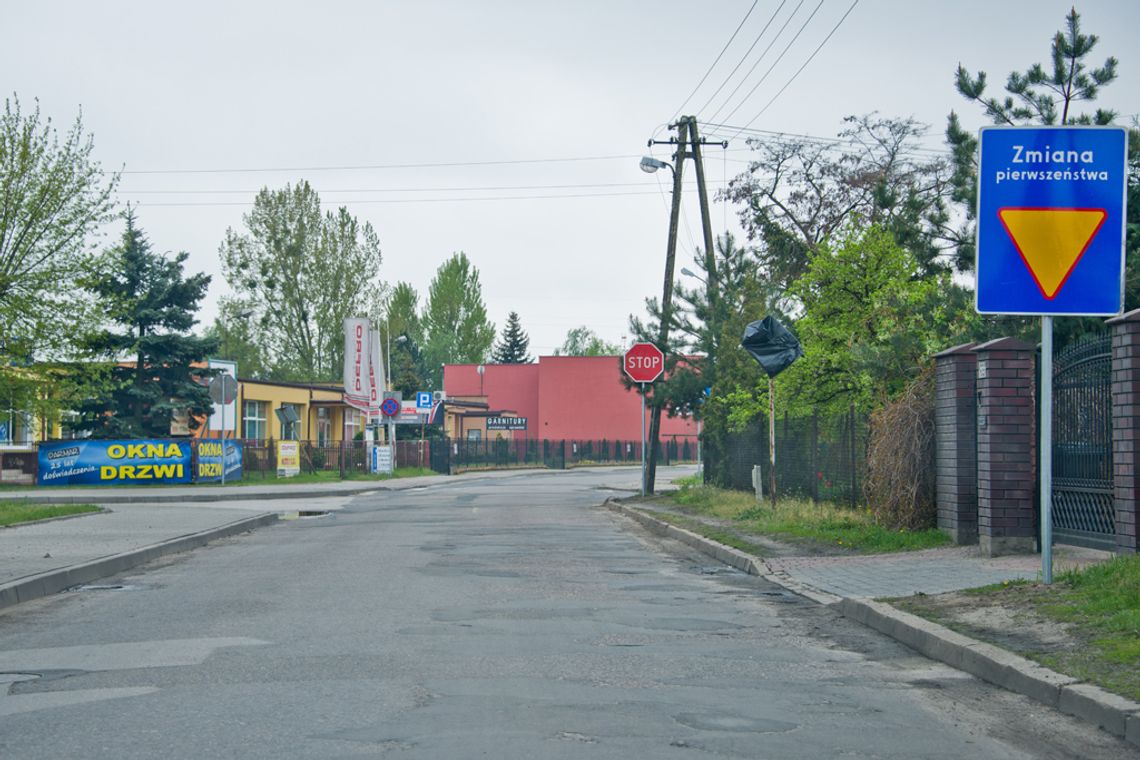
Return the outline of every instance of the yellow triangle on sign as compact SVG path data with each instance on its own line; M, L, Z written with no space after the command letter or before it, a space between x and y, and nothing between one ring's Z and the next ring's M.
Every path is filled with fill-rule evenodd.
M1046 299L1055 297L1099 230L1107 215L1105 209L1033 208L1004 208L997 211L1002 223Z

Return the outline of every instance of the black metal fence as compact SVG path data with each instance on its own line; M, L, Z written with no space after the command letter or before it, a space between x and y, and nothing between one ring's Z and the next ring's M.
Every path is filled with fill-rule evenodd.
M300 468L302 473L337 472L343 476L354 473L366 473L370 471L369 453L367 445L364 441L349 441L320 444L310 441L300 441ZM272 440L244 440L243 445L243 469L245 478L271 478L277 475L277 442ZM411 467L431 467L433 440L419 441L396 441L395 464L396 468ZM441 442L433 442L438 446Z
M1111 335L1105 334L1083 339L1058 352L1054 359L1053 386L1052 486L1053 490L1052 515L1055 537L1060 542L1111 550L1116 546L1113 479L1112 434L1112 378Z
M840 414L777 418L775 428L776 454L776 489L779 497L790 496L855 505L860 501L865 472L868 431L867 417L852 410ZM713 485L738 490L753 490L753 466L761 466L763 493L769 494L769 425L765 416L743 431L705 440L705 481Z
M640 441L599 439L589 440L484 439L436 441L431 453L431 467L438 472L461 472L469 470L535 466L556 469L595 464L618 465L640 463L642 448ZM695 463L698 459L696 438L689 436L671 436L658 441L658 462L663 465L675 463Z

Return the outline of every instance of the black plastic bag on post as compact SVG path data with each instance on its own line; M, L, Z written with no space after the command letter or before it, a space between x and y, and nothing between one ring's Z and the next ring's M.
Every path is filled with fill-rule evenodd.
M802 347L794 335L769 315L761 320L750 323L746 328L741 345L761 366L768 376L769 406L769 492L772 506L775 510L777 497L776 465L775 412L775 391L772 379L804 354Z
M771 379L789 366L804 353L801 345L794 335L782 325L772 316L767 316L761 320L752 322L746 327L741 345L761 366Z

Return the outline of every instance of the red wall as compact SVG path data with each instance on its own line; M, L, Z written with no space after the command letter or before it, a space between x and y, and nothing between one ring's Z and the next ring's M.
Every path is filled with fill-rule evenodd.
M539 364L498 365L494 364L479 365L444 365L444 391L450 397L481 397L486 396L490 411L512 411L528 419L528 429L524 437L535 437L535 427L539 414ZM478 372L478 366L484 366L484 373L481 380ZM514 437L522 438L525 434L517 432Z
M635 391L628 391L623 387L620 358L615 356L591 357L547 357L528 365L485 365L481 388L476 365L444 365L444 389L449 397L486 396L491 410L512 410L528 418L527 437L552 440L573 439L641 440L640 397ZM663 415L661 436L665 438L674 435L696 436L696 424L690 420Z

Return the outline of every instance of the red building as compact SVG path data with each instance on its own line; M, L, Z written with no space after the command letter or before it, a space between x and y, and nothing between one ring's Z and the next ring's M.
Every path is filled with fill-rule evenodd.
M639 441L641 437L641 400L638 393L623 386L620 356L585 357L545 356L532 364L512 365L444 365L444 390L449 401L447 429L449 437L478 438L500 435L499 431L487 428L487 419L513 416L527 418L526 430L503 433L508 437L553 440L620 440ZM661 440L676 438L679 442L686 438L695 445L698 428L692 418L662 416Z

